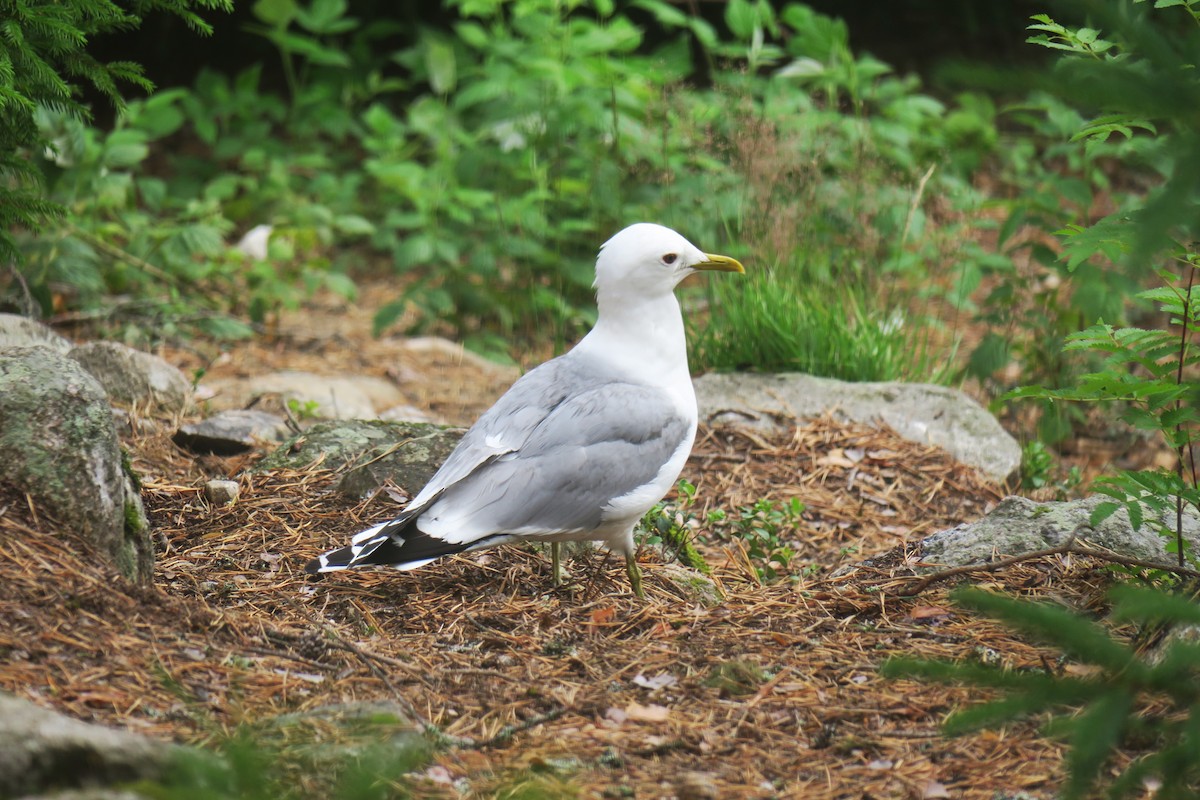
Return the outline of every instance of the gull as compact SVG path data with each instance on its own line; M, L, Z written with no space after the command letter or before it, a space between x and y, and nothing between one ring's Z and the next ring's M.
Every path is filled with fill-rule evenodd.
M635 556L635 524L673 487L691 450L699 417L687 361L683 319L674 290L681 280L698 271L745 272L737 259L703 252L674 230L654 223L636 223L618 232L601 247L596 263L597 323L571 351L544 363L522 376L466 433L440 469L396 518L353 535L349 545L314 558L305 568L311 574L374 565L414 570L443 556L518 541L551 542L554 586L560 583L559 544L564 541L596 541L624 555L630 587L639 598L644 597Z

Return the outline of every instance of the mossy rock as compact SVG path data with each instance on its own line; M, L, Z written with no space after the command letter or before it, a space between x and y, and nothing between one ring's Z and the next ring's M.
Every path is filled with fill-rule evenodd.
M181 371L158 356L140 351L116 342L92 342L73 348L68 355L92 375L103 388L112 403L167 414L182 413L191 404L192 390L191 384Z
M36 506L63 528L94 544L98 551L110 557L125 577L142 582L150 580L153 563L153 550L136 480L123 462L110 404L100 384L75 361L47 347L0 349L0 482L30 496Z
M416 493L425 485L457 445L463 434L463 430L426 423L380 421L376 420L337 420L319 423L284 443L255 466L254 472L282 469L301 470L315 465L341 473L336 489L355 498L364 496L389 480L410 493Z
M655 573L656 577L673 585L682 595L687 602L701 605L706 608L711 608L721 604L725 599L722 590L709 575L702 571L677 563L667 563L656 569Z

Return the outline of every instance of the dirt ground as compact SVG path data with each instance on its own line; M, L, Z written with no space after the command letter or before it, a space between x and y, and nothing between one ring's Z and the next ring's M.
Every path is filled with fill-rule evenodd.
M896 596L909 574L905 546L934 531L983 515L1005 492L935 448L905 442L889 432L816 420L777 440L703 429L683 475L697 485L697 511L800 498L807 507L791 539L801 577L762 584L734 543L699 539L725 600L707 608L672 584L660 553L642 552L647 600L630 595L619 560L584 552L567 563L574 580L553 590L547 555L533 548L505 547L407 572L361 571L313 580L301 571L307 559L398 509L386 492L359 503L330 491L334 475L319 469L248 476L242 471L259 456L195 458L170 443L170 425L145 425L127 439L158 547L153 586L130 586L18 497L0 501L0 688L79 717L183 741L207 740L242 721L347 701L394 700L460 743L438 750L434 766L410 778L407 789L418 797L493 797L536 775L544 796L671 798L1051 798L1062 774L1060 746L1038 736L1035 722L953 739L941 737L939 724L949 712L981 699L978 690L883 679L877 669L891 655L987 660L1019 668L1041 668L1058 654L1032 646L995 624L954 608L939 585L909 599ZM396 380L411 402L455 423L468 423L505 388L512 374L445 354L413 355L394 340L368 337L369 302L357 307L328 302L286 319L276 337L220 352L200 346L164 353L186 371L203 366L218 377L284 367L380 375ZM1101 601L1105 571L1080 559L1047 559L977 578L997 589L1091 608ZM199 488L213 476L232 476L241 483L242 497L232 506L210 507ZM838 569L883 553L888 567Z

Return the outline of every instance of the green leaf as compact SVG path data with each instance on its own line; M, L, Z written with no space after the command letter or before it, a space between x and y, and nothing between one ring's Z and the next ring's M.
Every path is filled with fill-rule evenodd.
M740 40L750 40L758 23L758 15L755 6L748 0L728 0L725 9L725 21L731 32Z
M400 299L387 303L375 312L375 318L370 326L373 335L380 336L400 319L408 309L409 304L407 300Z
M329 271L322 274L322 281L325 287L342 297L348 299L353 299L357 293L357 287L352 278L342 272ZM378 315L375 322L378 323Z
M232 341L250 339L256 334L254 328L250 325L234 318L225 316L212 316L196 319L195 326L205 334L217 340Z
M252 7L252 13L260 20L268 25L281 28L285 27L296 17L298 10L295 0L257 0Z
M347 0L312 0L311 5L306 9L300 8L296 18L298 23L311 33L329 35L340 33L350 29L355 25L355 20L344 18L347 7Z
M1065 236L1063 255L1069 270L1074 271L1081 263L1098 255L1114 262L1119 261L1124 253L1129 249L1130 239L1130 230L1128 215L1114 214L1102 219L1088 228L1072 225L1055 233Z
M1141 503L1135 501L1127 503L1125 507L1129 516L1132 528L1136 531L1140 529L1143 522L1143 513Z
M143 161L149 153L149 148L146 142L146 136L142 131L130 129L114 131L105 142L103 158L104 165L110 168L122 168L135 166Z
M453 46L440 37L427 35L425 45L425 65L431 87L436 94L445 95L453 91L457 83L457 63Z
M484 49L490 43L490 37L483 27L477 23L473 22L460 22L454 28L458 38L471 47L480 50Z
M369 235L374 233L376 229L374 224L369 220L359 215L351 214L338 215L334 220L334 225L340 232L350 235Z
M680 28L688 26L689 16L678 8L662 0L635 0L633 6L647 11L653 15L657 23L669 28Z
M268 32L267 37L283 51L291 54L303 56L313 63L324 66L341 67L349 67L351 63L348 54L334 48L325 46L315 39L305 35L278 30Z

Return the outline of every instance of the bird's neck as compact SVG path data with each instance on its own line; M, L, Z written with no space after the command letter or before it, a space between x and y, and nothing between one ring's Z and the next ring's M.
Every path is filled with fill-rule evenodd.
M596 326L580 344L602 357L612 353L634 354L637 360L636 370L644 374L655 374L665 377L678 377L678 373L688 376L686 344L682 314L676 297L671 293L652 298L608 297L601 293L598 297L598 320Z

